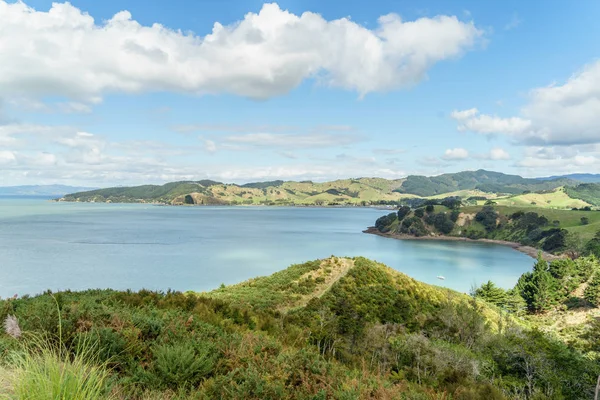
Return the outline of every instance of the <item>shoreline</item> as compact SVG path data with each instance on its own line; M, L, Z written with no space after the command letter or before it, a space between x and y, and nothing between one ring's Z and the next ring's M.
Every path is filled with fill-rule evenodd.
M541 251L542 258L547 261L551 261L562 258L561 257L530 246L526 246L519 243L500 240L488 239L472 239L463 237L449 236L424 236L418 237L404 234L392 233L386 233L380 232L376 227L369 227L362 232L388 238L399 240L450 241L457 241L479 243L495 244L509 247L535 259Z

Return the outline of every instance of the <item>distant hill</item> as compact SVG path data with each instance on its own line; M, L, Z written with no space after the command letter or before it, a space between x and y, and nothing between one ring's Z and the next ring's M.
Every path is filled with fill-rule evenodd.
M600 206L600 183L583 183L573 187L566 187L565 191L571 198L579 199L596 206Z
M410 176L404 179L389 180L381 178L367 178L345 179L321 183L306 181L299 182L279 180L275 181L250 183L241 185L227 184L209 180L173 182L163 185L146 185L134 187L120 187L73 193L65 196L62 200L66 201L101 202L138 202L172 204L219 204L242 205L246 204L287 205L357 205L390 204L405 198L437 196L446 194L465 197L482 194L521 194L526 191L532 192L553 189L567 185L575 185L579 182L567 179L540 180L482 170L462 172L431 177L419 176Z
M600 183L600 174L578 173L580 174L570 174L558 176L542 177L535 179L542 180L568 179L584 183Z
M437 195L462 190L477 190L489 193L518 194L528 191L550 190L562 186L575 184L576 182L570 179L562 178L547 180L529 179L518 176L483 170L445 174L431 177L414 175L408 176L401 186L396 191L403 193L412 194L424 197Z
M406 196L394 191L402 184L402 180L389 180L378 178L362 178L339 180L325 183L282 181L251 183L242 185L228 184L211 181L194 181L174 182L163 185L148 185L133 187L120 187L75 193L64 196L63 201L106 202L144 202L149 203L214 205L219 204L242 205L262 204L271 205L325 205L348 204L362 205L394 203Z
M63 196L66 194L78 191L88 191L96 188L84 187L79 187L60 185L25 185L23 186L6 186L0 187L0 195L5 196Z

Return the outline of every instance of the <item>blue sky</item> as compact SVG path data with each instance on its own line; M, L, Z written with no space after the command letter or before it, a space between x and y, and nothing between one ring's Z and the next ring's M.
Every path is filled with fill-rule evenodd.
M598 50L600 1L407 2L389 1L281 1L273 4L254 1L74 1L70 3L31 0L24 3L0 1L0 185L61 183L94 186L153 183L209 178L233 183L277 179L318 181L363 176L398 178L411 174L436 174L483 168L532 177L575 172L600 172L600 65Z

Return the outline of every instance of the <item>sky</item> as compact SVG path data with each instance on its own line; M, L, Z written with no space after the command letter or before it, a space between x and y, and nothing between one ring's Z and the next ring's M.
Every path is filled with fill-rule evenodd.
M100 187L208 179L237 183L282 179L319 181L363 177L401 178L411 174L433 175L481 168L530 177L586 172L600 174L600 2L596 0L562 1L337 1L295 0L266 3L253 0L142 1L124 0L74 0L70 3L33 0L22 2L0 0L0 186L34 184L62 184Z

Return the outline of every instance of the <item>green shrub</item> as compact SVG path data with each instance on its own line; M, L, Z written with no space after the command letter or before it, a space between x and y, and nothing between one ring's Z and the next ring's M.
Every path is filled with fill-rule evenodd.
M154 358L154 374L158 381L158 386L162 387L175 389L181 387L197 386L201 381L213 371L216 359L214 346L206 343L197 343L195 347L193 343L187 342L186 343L164 344L156 346L153 350Z

